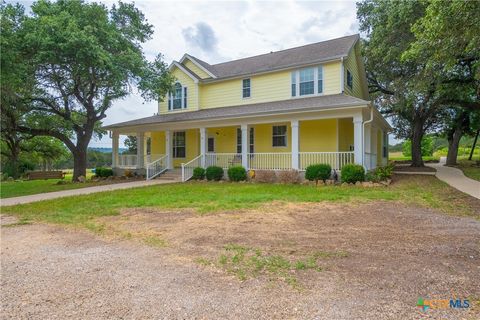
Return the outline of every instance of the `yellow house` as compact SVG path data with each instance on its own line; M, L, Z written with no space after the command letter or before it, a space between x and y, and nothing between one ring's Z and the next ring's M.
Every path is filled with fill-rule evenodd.
M181 168L183 181L190 179L194 167L215 165L226 168L237 164L252 170L304 170L309 164L328 163L337 171L348 163L361 164L368 170L387 162L388 131L392 129L369 100L365 70L360 53L359 35L354 35L218 64L210 64L187 54L171 64L170 69L176 79L173 91L158 104L158 115L111 125L104 127L111 131L113 143L113 166L116 171L131 167L145 174L150 179L170 169ZM118 155L119 135L137 135L137 155ZM150 147L148 155L145 146L148 138Z

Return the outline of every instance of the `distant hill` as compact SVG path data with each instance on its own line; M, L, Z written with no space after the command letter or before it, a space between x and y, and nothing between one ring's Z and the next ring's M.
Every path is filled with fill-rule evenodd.
M110 153L112 152L112 148L96 147L90 147L87 149L94 151L96 151L104 153ZM119 148L119 152L121 153L127 150L126 148Z

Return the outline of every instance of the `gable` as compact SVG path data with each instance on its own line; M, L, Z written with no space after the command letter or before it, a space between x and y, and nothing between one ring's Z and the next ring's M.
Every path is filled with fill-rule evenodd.
M188 58L187 58L182 62L182 66L183 65L193 72L202 79L211 78L211 76L206 72L198 66Z
M369 100L368 93L367 81L363 61L360 50L360 42L357 42L347 56L344 61L344 91L348 94L362 99ZM353 88L350 88L347 83L347 79L348 71L349 71L353 79Z

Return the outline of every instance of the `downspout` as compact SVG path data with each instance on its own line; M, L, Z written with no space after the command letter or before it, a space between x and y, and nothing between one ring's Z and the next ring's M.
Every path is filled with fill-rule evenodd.
M373 120L374 115L373 114L373 106L370 105L369 107L371 111L371 115L369 120L363 122L362 131L362 152L364 153L362 157L362 164L365 169L366 169L365 162L365 125L371 123ZM370 139L371 141L371 138Z

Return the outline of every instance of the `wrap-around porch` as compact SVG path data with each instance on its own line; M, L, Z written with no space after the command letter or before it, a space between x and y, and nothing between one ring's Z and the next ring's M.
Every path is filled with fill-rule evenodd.
M357 117L313 119L268 122L264 123L244 123L225 125L199 126L195 128L187 127L183 130L179 125L173 130L151 129L147 131L137 131L137 155L118 155L118 135L113 131L113 168L134 168L144 173L149 180L169 169L177 168L181 169L183 182L190 179L195 167L219 166L225 169L239 164L249 170L305 170L308 165L322 163L330 164L333 169L339 171L345 164L352 163L362 164L367 170L377 167L377 163L386 163L385 147L387 142L384 131L370 124L366 124ZM148 154L145 147L148 140L150 146Z

